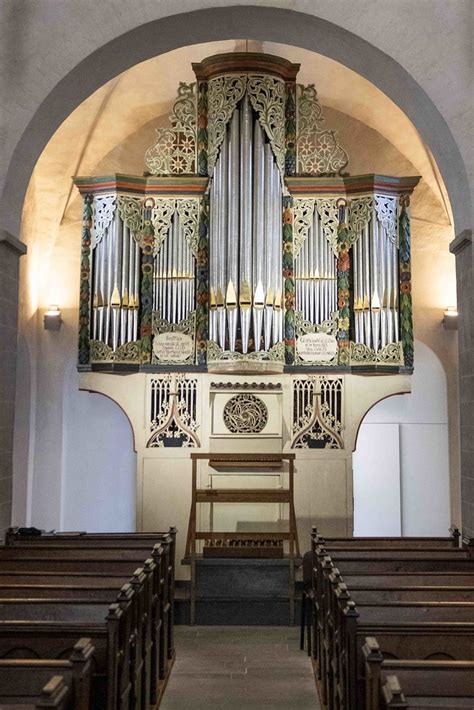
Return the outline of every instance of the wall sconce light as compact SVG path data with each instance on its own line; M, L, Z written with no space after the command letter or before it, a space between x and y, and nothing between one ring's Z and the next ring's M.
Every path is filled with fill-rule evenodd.
M446 330L458 330L458 312L457 307L449 307L444 311L443 326Z
M44 315L44 329L46 330L59 331L62 323L61 316L61 312L58 305L51 305Z

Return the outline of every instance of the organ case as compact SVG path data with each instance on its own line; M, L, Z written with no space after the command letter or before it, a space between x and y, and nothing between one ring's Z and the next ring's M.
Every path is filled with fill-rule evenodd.
M81 272L79 364L82 369L116 370L207 369L216 372L278 372L318 369L399 371L413 366L411 295L409 198L419 178L345 174L349 159L333 131L325 127L315 88L296 84L299 66L271 55L237 54L213 56L194 66L196 83L180 85L167 128L158 129L156 142L144 156L148 170L143 177L120 175L74 179L84 199Z

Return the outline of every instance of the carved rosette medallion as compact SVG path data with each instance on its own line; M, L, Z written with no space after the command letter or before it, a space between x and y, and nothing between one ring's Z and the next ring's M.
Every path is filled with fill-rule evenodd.
M225 425L231 433L240 434L260 433L266 426L268 419L268 411L264 402L254 395L245 393L236 395L229 400L224 407L223 416Z

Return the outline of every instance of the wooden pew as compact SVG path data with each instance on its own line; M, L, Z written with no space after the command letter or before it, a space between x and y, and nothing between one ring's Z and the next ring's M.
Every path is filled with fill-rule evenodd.
M472 669L462 667L444 668L441 664L430 669L419 668L415 669L409 667L397 670L397 675L383 673L383 683L380 704L376 707L382 710L388 710L392 708L411 710L430 710L434 708L441 710L455 710L462 708L471 710L474 706L474 695L472 691ZM469 697L465 694L470 691ZM434 673L429 672L434 669Z
M68 659L62 660L13 659L5 660L0 660L0 706L16 704L21 705L30 704L34 707L47 701L51 704L51 692L43 690L53 676L58 676L62 679L61 683L55 682L51 689L54 703L51 707L62 707L71 710L89 710L91 701L91 679L94 648L89 638L82 638L74 645L73 650Z
M146 699L147 705L154 702L159 676L158 656L155 660L153 644L158 645L159 627L153 630L152 623L151 586L143 570L137 570L128 584L127 582L117 594L117 586L110 588L81 587L45 585L34 586L33 584L0 588L0 606L3 601L8 605L13 600L34 603L48 602L52 599L76 604L90 604L91 602L108 605L115 601L120 601L122 597L127 598L127 589L131 587L134 592L130 612L132 618L129 642L132 661L132 693L133 697Z
M393 701L407 703L416 697L438 699L443 698L445 702L452 698L457 698L456 706L474 707L474 661L449 661L436 659L424 660L394 659L384 659L376 638L368 636L362 649L365 667L366 710L377 710L381 707L393 707ZM400 687L396 694L390 683L390 693L383 692L389 675L396 675ZM395 706L398 707L410 707L409 703Z
M142 694L146 697L151 697L151 704L156 702L160 691L169 671L166 650L166 639L167 627L163 625L162 613L166 613L166 588L163 580L162 549L160 545L156 545L152 553L154 558L146 560L142 570L135 570L135 559L142 560L143 552L132 551L132 560L115 560L113 551L107 550L103 555L101 549L86 550L87 555L80 554L84 559L76 560L76 550L72 548L61 555L64 559L52 559L51 548L47 557L41 560L41 571L30 571L31 562L29 558L15 560L5 560L1 569L9 568L1 574L11 580L27 582L31 585L34 580L40 583L52 579L56 585L73 577L76 583L86 581L94 586L103 587L105 581L109 586L115 575L118 584L133 573L131 581L138 594L138 607L133 611L132 642L131 650L136 660L135 666L137 674L143 663L142 678ZM95 566L96 572L83 574L85 564L88 571ZM32 560L39 562L31 549ZM144 578L145 574L145 590L140 587ZM103 578L104 571L108 576ZM16 548L9 548L10 552Z
M311 536L316 544L322 544L329 548L338 547L344 548L353 547L364 547L375 548L379 547L402 548L409 547L414 548L437 547L456 548L460 546L461 536L459 529L455 527L451 527L449 531L451 535L444 537L410 537L406 536L402 537L357 537L326 537L318 533L317 527L313 527Z
M141 683L141 697L148 700L148 704L156 703L158 691L160 665L158 656L160 623L159 612L153 609L152 578L142 569L138 569L131 578L97 578L100 582L109 581L109 586L95 586L89 581L89 586L77 584L77 579L73 577L72 580L65 575L59 578L60 582L76 581L76 584L43 584L44 576L38 574L36 586L30 574L26 575L23 584L11 584L4 585L0 578L0 600L23 599L33 603L44 599L71 600L75 603L88 602L92 601L109 605L117 600L120 582L124 582L122 593L126 590L128 582L135 592L133 618L130 643L135 660L135 671L134 690L137 683Z
M125 710L131 707L131 678L130 658L128 641L130 633L130 616L123 604L115 603L108 607L107 614L103 619L103 605L96 605L95 609L90 609L82 617L79 608L73 612L74 620L70 620L71 614L71 607L61 613L58 609L42 614L38 605L31 606L29 613L22 609L20 613L31 617L34 610L38 610L40 616L49 616L49 619L0 619L0 655L1 659L14 658L60 659L68 656L78 637L84 635L92 639L95 649L95 665L92 681L93 708L97 710Z
M345 665L345 658L347 650L345 631L341 631L337 608L345 599L346 604L349 599L346 588L339 588L337 598L334 594L334 587L338 587L342 577L338 571L334 572L333 556L345 573L348 566L350 570L349 576L361 578L360 571L364 572L365 579L372 577L372 584L376 589L377 568L388 569L392 567L398 568L401 563L417 572L418 567L439 569L439 562L443 555L438 549L434 558L430 556L432 550L427 550L407 553L402 550L388 550L381 547L375 550L366 550L362 556L357 552L339 549L328 551L320 545L315 545L313 540L313 557L315 561L314 575L315 591L315 623L314 632L316 639L314 646L318 663L318 673L322 683L323 699L338 707L342 697L350 697L349 681L351 680ZM443 560L443 570L450 566L454 558L458 563L460 556L456 553ZM457 645L457 650L468 654L464 636ZM467 565L462 562L463 567L473 570L472 561L467 560ZM428 612L441 604L431 605L427 603ZM468 608L468 619L473 619L472 610ZM387 619L387 624L392 624L397 618ZM387 603L379 602L379 607L388 607ZM407 596L419 594L412 589ZM403 599L404 594L399 590L399 600ZM359 707L352 698L352 707ZM337 663L342 657L343 661L342 667ZM405 570L404 580L409 576ZM441 574L438 570L437 575L439 580ZM461 589L460 593L464 599L464 593ZM382 558L384 565L379 565ZM397 602L397 607L404 606ZM472 581L468 574L467 580ZM469 644L473 643L470 637ZM334 609L335 598L337 602Z
M383 653L395 658L424 659L435 654L456 660L471 660L474 641L474 610L472 604L458 604L434 602L369 605L361 604L356 606L353 601L340 600L338 616L335 625L333 645L329 652L329 666L334 674L333 698L335 707L341 705L351 710L364 706L364 662L362 650L366 636L376 636Z
M408 573L404 572L396 573L378 574L375 579L373 573L357 574L344 574L344 580L350 589L354 586L360 585L364 587L371 584L372 580L376 579L376 583L379 588L402 586L443 586L447 588L451 586L458 587L465 586L469 587L474 585L474 574L465 574L461 572L452 571L448 573L440 571L440 572Z
M313 575L314 599L313 622L313 647L315 655L315 659L318 663L318 678L323 671L319 668L320 660L324 665L324 659L322 655L322 637L327 634L331 635L332 614L331 605L331 597L332 591L342 580L339 570L334 567L333 557L328 555L326 549L320 546L316 546L313 557L315 564ZM399 571L400 564L404 566L404 579L409 578L410 569L416 574L419 566L439 568L440 559L431 559L428 552L418 553L412 558L393 559L385 556L387 554L385 550L372 551L372 559L355 557L345 552L339 556L335 555L338 567L342 567L345 576L346 570L349 566L349 576L355 572L365 572L366 577L378 579L378 569L382 566L383 571L392 570ZM473 561L467 558L460 560L461 564L474 572ZM443 560L443 568L446 576L446 569L450 569L449 562L453 559L449 556L448 560ZM399 556L398 551L391 555ZM438 576L442 573L438 571Z
M377 587L377 578L373 577L373 586L364 587L357 585L351 585L350 591L350 595L356 603L368 603L414 601L465 602L474 602L474 586L469 587L457 586L446 587L414 586L383 588Z
M29 557L27 550L29 546L34 547L36 557L53 556L57 558L64 557L67 549L71 548L78 551L78 556L88 556L87 549L94 549L107 550L112 553L119 548L120 554L115 557L122 558L128 555L123 550L150 550L150 544L153 550L157 543L163 548L161 590L159 597L162 605L161 616L163 623L163 634L169 666L174 658L174 592L176 539L177 529L173 527L167 532L145 533L58 533L39 535L20 535L17 528L10 528L6 534L6 540L8 551L1 553L6 556L15 557L12 547L21 551L21 557ZM47 551L50 547L54 547L54 552ZM36 564L30 568L35 569Z
M168 571L166 576L168 588L167 596L169 607L166 612L169 616L168 651L169 660L174 659L174 594L175 572L176 542L177 528L173 526L168 531L140 533L93 533L79 532L43 533L42 535L20 534L21 528L11 526L7 531L5 537L5 545L21 544L41 545L47 543L86 547L112 546L119 547L131 546L138 547L147 547L159 543L164 546L168 564Z
M70 687L65 682L64 677L57 675L53 675L38 693L33 691L31 695L26 697L24 693L21 697L21 703L17 703L15 700L1 703L0 710L51 710L52 707L55 710L75 710L74 696ZM18 695L15 693L14 698Z

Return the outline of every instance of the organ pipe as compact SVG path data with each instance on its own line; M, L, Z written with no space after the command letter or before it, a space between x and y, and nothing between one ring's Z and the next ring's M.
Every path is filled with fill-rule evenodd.
M258 120L245 95L240 104L234 111L225 135L210 183L210 258L209 262L210 336L221 348L235 351L239 332L241 337L241 352L248 353L252 340L254 350L269 349L282 338L281 315L282 307L281 214L282 198L280 174L270 145Z
M236 108L233 113L230 126L229 145L229 173L228 177L229 183L228 238L228 280L226 294L226 306L228 318L229 336L229 349L234 352L236 348L237 326L237 296L239 265L239 192L240 165L239 154L240 126L239 112Z
M191 250L186 240L184 229L180 221L179 214L175 211L172 218L169 230L154 261L154 267L153 310L159 314L160 318L173 324L177 324L189 316L194 308L194 258Z
M398 314L398 253L395 244L391 241L373 213L368 224L364 226L352 250L354 302L354 342L365 344L376 352L389 344L398 342L399 335Z
M93 288L92 311L92 338L105 343L114 351L127 342L137 339L138 327L138 296L139 280L138 271L140 264L138 246L135 242L129 228L122 221L116 209L113 219L104 231L99 242L92 249L92 270Z
M248 350L252 296L252 170L252 114L247 94L242 101L240 121L241 125L241 186L239 243L240 247L240 280L239 299L241 323L242 352L247 354Z
M337 307L336 260L330 245L325 236L318 212L315 206L312 220L305 240L295 261L296 293L296 307L303 315L304 320L316 325L320 324L329 319Z

